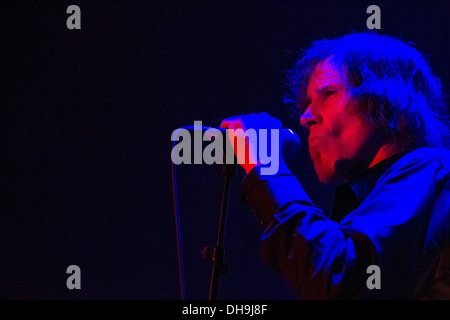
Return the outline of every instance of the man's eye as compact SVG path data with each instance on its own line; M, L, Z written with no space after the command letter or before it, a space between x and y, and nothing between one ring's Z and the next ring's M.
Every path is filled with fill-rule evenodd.
M327 98L338 92L336 91L328 88L325 88L317 90L317 93L322 96L322 97Z

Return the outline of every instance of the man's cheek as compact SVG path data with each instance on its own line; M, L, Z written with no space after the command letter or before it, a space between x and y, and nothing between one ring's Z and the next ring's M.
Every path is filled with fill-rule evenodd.
M359 145L361 140L364 140L367 134L367 129L364 123L362 123L360 119L353 116L349 116L343 121L336 122L334 127L332 131L332 139L335 144L340 144L344 148L354 149Z

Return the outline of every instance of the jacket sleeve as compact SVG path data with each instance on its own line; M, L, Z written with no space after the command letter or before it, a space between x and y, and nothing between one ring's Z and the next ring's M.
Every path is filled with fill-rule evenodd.
M437 161L414 160L405 165L395 165L381 177L374 189L358 209L351 213L339 223L326 218L322 211L313 205L298 181L284 164L280 164L280 168L277 174L269 176L261 175L258 167L254 168L244 179L242 186L245 201L251 206L264 228L261 245L262 260L276 270L283 274L301 299L409 298L413 298L421 294L421 290L430 278L440 252L427 250L428 242L436 242L437 236L430 236L427 227L430 220L430 214L441 215L448 225L448 207L444 211L434 208L436 198L449 196L436 180L448 180L448 172L442 170ZM371 265L377 265L381 272L381 289L367 289L368 274L366 269ZM442 247L447 241L447 237L440 237L438 247Z

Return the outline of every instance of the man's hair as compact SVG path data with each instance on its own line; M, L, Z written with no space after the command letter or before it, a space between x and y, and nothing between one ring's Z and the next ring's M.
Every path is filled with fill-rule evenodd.
M425 59L416 49L402 41L388 36L371 33L352 33L336 39L315 41L310 48L304 51L295 65L288 73L288 85L290 92L285 98L286 102L294 103L296 112L303 113L307 107L307 100L306 96L309 79L316 66L325 59L330 58L330 62L347 80L347 85L352 95L358 99L363 107L362 114L377 127L385 132L394 136L406 138L411 141L417 146L433 146L448 147L448 132L447 121L444 117L446 109L440 80L433 74Z

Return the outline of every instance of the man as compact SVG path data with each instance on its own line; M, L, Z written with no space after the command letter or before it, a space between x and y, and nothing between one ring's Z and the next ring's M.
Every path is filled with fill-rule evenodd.
M443 148L448 139L448 132L445 124L439 120L439 112L445 108L439 81L431 72L423 57L412 47L399 40L375 34L355 33L337 39L317 41L302 56L290 73L290 85L294 102L301 116L299 123L309 131L309 149L319 181L336 185L335 198L331 219L313 204L281 158L278 172L273 175L261 175L262 163L256 158L240 164L247 172L242 185L246 201L251 206L264 227L262 238L262 257L265 262L283 274L302 299L450 299L450 152ZM220 127L234 129L282 129L280 121L265 114L252 114L225 119ZM368 284L369 270L379 270L379 282L375 288ZM369 269L373 265L380 269Z

